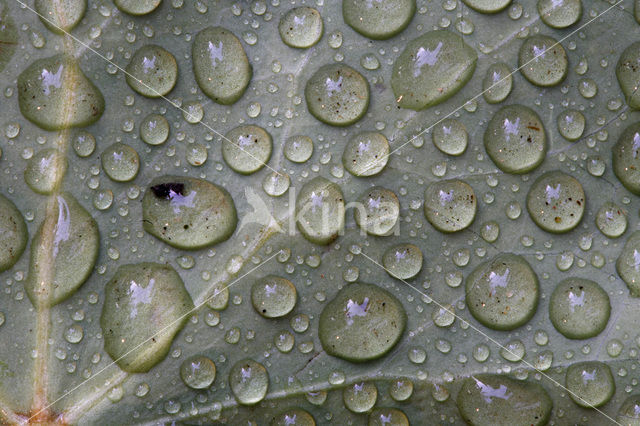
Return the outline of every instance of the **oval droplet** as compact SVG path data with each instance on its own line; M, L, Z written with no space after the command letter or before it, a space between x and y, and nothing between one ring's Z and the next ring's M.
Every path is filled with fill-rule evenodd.
M394 246L385 251L382 259L382 263L386 271L393 277L402 280L407 280L416 276L422 268L423 262L423 254L419 247L415 245L406 243Z
M149 145L159 145L164 143L168 139L170 128L168 121L162 115L156 114L148 114L142 121L140 125L140 136L143 141Z
M297 135L290 137L286 140L284 148L284 156L290 161L297 163L304 163L312 156L314 149L313 141L310 137L302 135Z
M521 46L518 56L519 69L524 77L532 84L542 87L548 87L558 85L566 78L568 71L568 60L566 52L560 43L551 37L543 35L535 35L526 39Z
M296 203L296 211L297 227L306 239L314 243L324 245L328 244L335 240L344 229L345 215L344 197L339 186L322 177L317 177L304 185L300 191Z
M387 236L394 232L400 216L400 203L398 198L395 193L388 189L381 187L373 187L364 192L359 198L354 211L354 218L361 230L371 235L380 236Z
M462 0L465 4L478 12L488 14L492 14L497 13L505 9L511 2L511 0Z
M54 2L47 0L35 0L34 7L44 25L51 31L57 34L63 34L72 30L82 19L85 13L87 5L87 0L66 0Z
M442 152L447 155L456 156L462 155L466 151L468 140L468 136L466 128L460 121L453 119L446 119L435 125L432 135L432 139L435 146Z
M492 64L487 70L486 75L483 81L483 95L487 103L494 104L504 101L509 95L513 88L513 76L510 67L504 62Z
M294 309L297 299L297 293L296 288L292 282L286 279L277 276L269 275L259 280L252 286L251 293L252 304L255 310L261 315L266 318L278 318L287 315Z
M388 140L383 134L375 132L363 132L356 135L349 140L345 147L342 158L343 165L347 171L353 175L362 177L371 176L378 174L383 170L387 163L389 156L390 149Z
M614 203L608 202L602 205L596 216L596 225L600 231L606 236L610 238L618 238L626 231L627 225L627 220L626 215L622 209Z
M316 422L311 414L304 410L299 408L292 408L294 409L289 409L273 418L270 424L272 426L315 426Z
M193 389L208 389L214 381L216 376L216 367L214 362L208 357L201 355L196 355L186 359L181 365L180 370L180 377L187 386Z
M400 301L389 292L375 285L359 283L353 283L340 290L335 297L324 308L320 317L318 335L325 351L331 355L354 362L361 362L381 357L392 349L398 342L403 334L406 323L406 313Z
M104 337L105 350L123 371L134 373L145 373L166 357L175 336L183 327L188 320L188 314L193 310L194 306L181 278L171 266L154 263L121 265L105 288L105 299L100 319L100 323Z
M448 180L444 181L440 181L430 184L425 191L424 214L428 221L438 230L446 233L457 232L469 227L475 218L477 209L477 202L473 188L466 183L460 180Z
M278 28L281 39L286 45L296 48L309 48L316 44L322 36L323 32L323 20L318 10L310 7L298 7L290 10L281 18Z
M640 81L640 69L637 65L640 60L640 42L634 42L623 51L616 66L616 73L617 79L626 101L630 108L635 109L640 109L640 94L638 90L638 81Z
M175 57L165 49L157 45L150 44L141 47L135 52L126 68L126 80L128 84L133 90L142 95L151 98L161 97L167 95L174 87L177 81L178 75L178 67Z
M139 16L148 14L154 11L160 4L162 0L114 0L115 5L122 11L130 15Z
M140 160L137 152L130 146L122 143L116 142L104 150L101 155L102 168L107 176L116 182L127 182L132 180L137 176L140 165Z
M554 0L538 0L537 7L540 17L544 23L550 27L560 29L566 28L574 24L579 21L582 15L582 4L581 0L564 0L560 1Z
M559 115L557 120L558 130L561 135L562 136L569 141L577 141L582 135L586 126L586 120L584 116L580 111L574 110L566 110Z
M612 149L612 164L613 170L616 176L626 189L639 196L640 193L640 121L627 127L622 133L617 142Z
M445 30L439 30L429 32L409 42L404 50L394 63L391 84L397 103L400 107L416 110L421 110L438 104L446 100L462 89L471 78L475 70L477 59L477 52L464 42L460 36Z
M219 104L230 105L236 102L244 93L252 77L252 69L244 49L239 39L230 31L221 27L209 27L200 31L195 37L192 47L193 68L197 83L206 95Z
M625 426L640 426L640 394L635 394L630 396L623 402L618 411L618 414L616 418L617 421Z
M246 359L236 363L231 369L229 376L229 385L236 399L240 404L247 405L253 405L263 400L267 392L269 384L269 378L268 373L263 365L250 359Z
M542 163L547 153L547 140L544 126L537 113L531 109L522 105L510 105L502 108L492 116L484 134L484 144L486 152L499 169L508 173L520 174L532 171Z
M237 223L237 214L235 205L230 195L224 188L204 180L195 178L174 176L163 176L153 180L142 201L143 227L147 232L173 247L192 250L209 246L227 240L235 231Z
M476 267L466 280L466 303L472 315L482 324L492 329L499 330L512 330L528 322L536 312L539 298L539 285L537 275L526 260L520 256L512 254L500 254L491 260L483 263Z
M358 71L346 65L340 64L332 64L323 66L314 73L305 86L305 96L309 112L316 118L322 122L334 126L348 126L360 120L366 113L370 100L369 83Z
M92 124L98 120L104 111L104 99L100 91L83 73L75 59L62 55L56 55L51 57L37 60L32 63L18 76L19 107L22 113L26 118L38 126L46 130L57 130L70 127L83 127Z
M557 233L565 233L575 228L580 222L584 214L586 201L584 190L580 182L571 176L559 171L554 171L543 174L531 186L527 196L527 208L532 219L540 228L548 232Z
M270 134L261 127L253 125L243 125L235 128L228 132L222 142L222 155L225 161L230 168L239 173L247 175L254 173L264 167L271 157L272 149L272 139Z
M391 0L371 2L372 1L352 0L346 0L342 2L342 11L344 22L356 31L366 37L377 40L382 40L390 38L396 35L405 29L414 17L416 9L416 0Z
M21 213L13 203L12 201L0 194L0 272L7 270L15 264L21 256L25 249L28 239L28 230L24 219Z
M67 193L63 193L55 196L55 205L47 216L34 236L31 245L31 256L29 272L29 276L25 283L26 292L35 307L56 305L69 297L86 281L93 270L99 252L99 236L98 225L88 212L76 200L73 196Z
M598 284L593 281L580 278L568 278L559 283L552 293L549 304L549 316L552 323L557 330L566 337L572 339L587 339L595 336L604 330L608 322L611 309L608 295Z
M621 253L616 262L616 269L618 274L626 284L632 297L640 297L640 231L636 231L628 238Z
M68 164L67 160L56 148L49 148L37 152L28 162L24 174L25 181L30 188L35 192L41 194L51 194L60 184L66 172Z
M567 368L565 385L572 400L577 404L583 407L590 408L599 407L610 401L615 392L615 382L609 366L601 362L593 361L588 361L579 363L573 364Z

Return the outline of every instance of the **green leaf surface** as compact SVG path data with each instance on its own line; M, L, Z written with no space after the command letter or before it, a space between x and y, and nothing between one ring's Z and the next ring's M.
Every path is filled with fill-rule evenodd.
M514 1L498 13L482 14L502 1L417 0L414 19L385 40L369 40L344 22L342 2L330 0L193 1L189 0L135 1L88 0L83 18L73 27L84 0L35 1L52 18L45 26L32 0L0 0L0 194L12 202L25 219L29 243L9 245L11 223L22 230L13 208L0 196L0 249L15 249L17 262L0 273L0 422L8 424L46 423L73 424L286 424L287 414L325 424L383 424L386 418L417 424L516 424L548 421L544 410L519 411L518 404L552 402L549 424L638 424L617 417L620 410L633 414L633 403L622 404L637 392L640 301L620 276L633 277L639 261L628 238L640 228L638 196L626 189L635 187L636 148L631 133L616 153L618 164L629 165L614 172L611 152L626 128L640 120L635 100L638 73L630 63L617 65L622 53L640 37L633 0L583 0L580 20L564 29L550 28L541 18L535 1ZM437 104L419 111L404 108L391 86L394 64L411 41L435 29L455 34L478 55L472 66L463 63L460 82L440 74L447 85ZM465 281L474 269L504 252L522 256L537 275L539 300L516 324L497 330L479 322L466 305ZM527 130L546 134L546 156L521 175L493 163L502 153L487 154L485 136L490 120L505 106L518 104L531 108L540 119ZM556 330L549 317L550 298L557 285L569 277L595 281L609 297L611 311L603 331L584 340L571 340ZM356 90L338 100L365 105L366 113L341 121L344 104L329 113L342 128L324 124L309 112L304 87L322 66L348 66L367 80L369 96ZM542 58L518 64L521 45L533 34L555 38L565 50L569 69L548 71L562 82L551 87L534 86L517 68L546 66ZM544 231L527 201L529 190L540 176L557 170L576 179L585 192L581 205L562 209L553 182L546 189L546 204L559 212ZM163 87L167 95L132 88L125 72L136 51L153 44L175 57L178 78L174 88L152 62L148 89ZM279 32L280 19L300 6L316 8L323 20L320 42L305 49L284 44ZM374 185L393 192L401 209L388 209L365 223L398 220L391 232L363 232L353 215ZM390 142L382 152L384 167L342 164L359 153L353 145L343 158L348 142L364 132L379 132ZM70 194L98 225L99 250L93 271L82 225L70 224L59 194ZM588 405L611 390L594 390L574 377L583 362L600 362L609 367L615 386L611 399L595 408ZM467 132L466 148L449 157L434 145L431 135L442 120L457 120ZM271 288L253 284L272 274L295 285L281 288L285 314L271 317L258 310ZM150 263L171 273L157 293L153 274L109 286L120 267ZM425 208L425 188L449 180L463 182L472 189L462 200L443 190L435 209ZM251 138L225 139L232 129L258 125L270 135L272 148L241 149ZM498 62L512 69L513 90L502 102L504 84L486 101L483 93ZM211 41L193 50L196 35L207 27L221 27L238 38L228 52ZM207 97L196 79L192 55L197 49L202 61L229 65L226 74L198 71L199 79L214 78ZM387 274L396 246L423 252L420 273L409 263ZM340 332L362 345L356 357L323 347ZM379 299L367 300L367 286L360 286L342 310L330 303L338 294L344 299L355 281L380 286ZM514 297L504 283L510 270L494 270L487 297ZM248 175L235 172L221 155L223 142L238 144L233 159L247 163ZM208 181L225 190L195 203L195 183ZM567 110L578 110L587 121L583 134L566 128ZM340 328L319 336L322 311L338 315ZM430 67L438 46L402 62ZM143 197L153 202L154 215L167 223L145 224ZM116 155L121 144L128 146L126 170L102 155ZM327 106L341 89L338 76L326 84ZM313 140L312 155L306 138L297 156L290 138L298 134ZM468 403L494 407L494 413L476 417ZM393 316L403 323L386 324L385 300L393 301ZM576 228L556 224L574 214L583 214ZM181 235L178 226L195 234L168 245L167 235ZM607 225L607 213L626 216L626 229L617 222ZM305 218L312 218L313 238L299 231ZM123 354L118 364L104 349L107 334L114 353ZM378 336L402 334L390 349ZM143 366L137 373L121 370L130 359ZM439 74L430 77L414 89L433 88ZM167 356L145 355L154 344ZM144 72L146 58L137 57L136 72ZM208 369L190 374L195 359ZM380 8L387 0L370 0L359 2ZM193 205L207 205L208 213L192 212ZM269 160L257 168L253 152ZM69 33L49 29L55 24L71 28ZM572 307L582 309L578 287ZM366 215L381 201L370 198ZM464 227L445 222L463 217ZM67 272L74 280L54 282ZM624 61L639 59L629 49ZM226 32L213 41L233 39ZM546 205L538 194L533 206ZM455 64L455 48L446 59ZM427 221L425 209L436 213Z

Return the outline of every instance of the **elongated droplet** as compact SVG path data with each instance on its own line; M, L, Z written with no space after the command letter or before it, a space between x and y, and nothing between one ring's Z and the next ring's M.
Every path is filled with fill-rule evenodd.
M73 196L67 193L63 193L55 196L55 207L45 219L35 235L31 243L31 256L29 276L25 283L25 289L34 306L53 306L70 297L87 279L93 270L97 258L99 247L99 238L98 225L88 212L79 204Z
M56 1L48 0L35 0L34 7L39 16L43 24L51 31L58 34L63 34L72 30L82 19L85 13L87 5L87 0L60 0Z
M296 211L297 227L306 239L314 243L324 245L328 244L337 238L340 232L344 230L345 216L345 207L343 194L339 186L322 177L316 177L302 187L296 202Z
M179 275L171 266L154 263L140 263L120 266L105 288L105 299L100 321L105 343L105 350L123 371L135 373L147 372L167 355L174 338L188 320L188 314L193 308L193 303Z
M15 205L7 198L0 194L0 272L4 271L12 267L18 261L25 249L28 239L28 230L24 219L22 215Z

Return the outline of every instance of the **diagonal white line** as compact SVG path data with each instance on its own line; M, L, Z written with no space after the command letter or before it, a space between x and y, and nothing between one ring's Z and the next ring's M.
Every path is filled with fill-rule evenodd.
M477 99L488 91L495 87L514 74L550 50L554 48L601 17L608 12L621 4L625 0L619 0L599 14L571 32L549 47L522 65L516 68L510 73L484 90L475 95L431 125L385 155L375 159L365 168L365 172L374 167L379 163L388 159L392 155L439 124L459 111L469 102Z
M450 310L445 306L426 294L416 287L404 280L397 278L406 285L424 297L429 299L440 308L447 311L460 321L463 321L471 327L474 330L503 350L512 355L517 356L515 353L481 330L471 322L462 318ZM530 363L523 359L521 362L537 372L559 387L563 389L576 398L584 403L588 407L593 409L615 424L622 426L624 426L596 407L592 405L581 397L567 388L544 372L536 368ZM361 251L360 254L367 259L384 270L390 273L384 266L369 256L365 253Z
M156 94L158 98L163 99L174 107L190 117L194 116L190 112L176 103L172 102L171 100L143 82L137 79L131 74L121 67L75 36L56 25L56 23L39 13L21 0L14 0L23 7L34 13L41 19L45 21L85 48L89 50L102 59L111 65L112 65L124 74L134 79L139 83ZM237 147L241 151L272 171L278 175L282 174L250 153L203 121L198 122L203 126L221 138Z
M125 357L134 352L168 329L175 324L183 320L205 305L210 300L220 292L229 288L267 263L282 252L279 250L261 263L250 270L233 281L221 290L217 291L202 302L161 329L150 336L145 340L134 347L118 358L114 360L101 369L94 375L75 386L53 401L49 403L31 416L26 422L29 422L41 413L68 396L75 391L99 375Z

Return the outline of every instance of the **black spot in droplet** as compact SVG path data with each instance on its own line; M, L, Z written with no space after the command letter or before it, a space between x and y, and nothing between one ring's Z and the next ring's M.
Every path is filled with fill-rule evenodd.
M170 193L173 192L179 195L183 195L184 187L184 183L164 183L153 186L150 188L153 192L155 196L159 198L170 199Z

